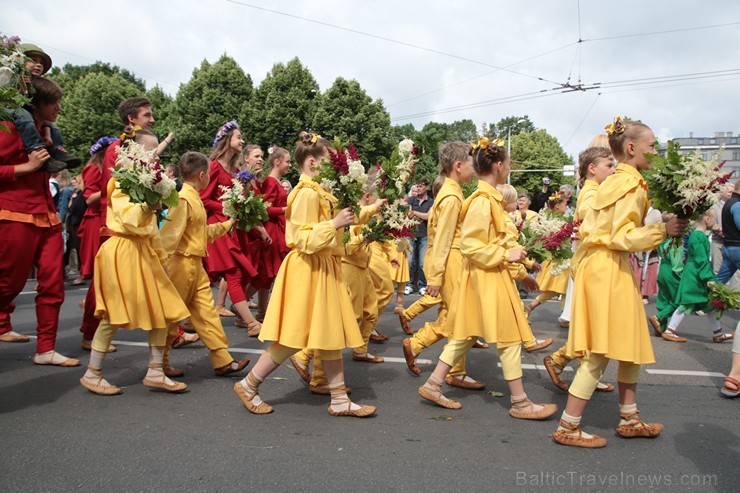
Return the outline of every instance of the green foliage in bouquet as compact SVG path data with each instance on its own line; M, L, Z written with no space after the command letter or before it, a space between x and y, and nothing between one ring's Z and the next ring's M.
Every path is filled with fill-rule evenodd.
M716 313L716 319L720 320L725 310L738 310L740 307L740 292L734 291L724 284L717 282L708 283L709 290L708 294L709 304Z

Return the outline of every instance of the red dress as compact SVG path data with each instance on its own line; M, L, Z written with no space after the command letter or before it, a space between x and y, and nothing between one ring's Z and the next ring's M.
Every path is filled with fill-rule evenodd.
M233 232L225 235L208 244L207 249L208 255L205 259L206 270L213 281L229 272L237 271L242 276L242 287L246 284L247 279L257 276L257 271L248 257L243 251L237 236ZM207 188L201 190L200 195L207 213L207 224L222 222L229 219L223 213L223 206L219 198L223 193L219 186L231 186L232 175L217 160L213 160L210 165L210 182ZM234 297L230 290L232 301L234 301Z
M100 244L100 228L102 224L100 209L100 200L88 205L77 233L81 240L80 247L80 273L84 279L91 279L94 271L94 263ZM84 188L83 195L86 200L93 194L101 191L102 179L102 171L100 167L94 164L89 164L83 168L82 173Z
M268 246L263 250L260 262L260 267L258 270L272 281L276 276L282 261L290 250L287 246L285 240L285 214L284 210L287 205L287 199L288 195L278 180L271 176L267 176L262 184L262 192L265 201L271 204L267 209L269 220L264 225L265 229L272 240L272 244Z

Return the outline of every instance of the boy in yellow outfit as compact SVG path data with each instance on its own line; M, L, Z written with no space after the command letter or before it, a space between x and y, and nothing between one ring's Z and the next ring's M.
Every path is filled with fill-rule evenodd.
M615 430L623 438L655 438L664 428L660 423L646 423L639 416L636 401L637 382L641 365L655 362L640 292L628 262L629 252L653 250L669 235L679 237L683 234L689 222L673 217L665 223L642 225L649 206L647 185L640 172L651 167L645 154L657 155L655 135L650 128L640 122L624 121L618 116L607 128L611 150L619 163L615 174L599 187L593 207L587 214L579 230L584 255L577 261L573 293L572 319L567 345L569 355L583 356L583 360L570 387L568 401L557 429L552 435L554 441L563 445L597 449L606 445L606 439L583 432L580 425L583 413L610 359L619 361L618 376L620 421Z
M579 185L581 190L577 202L574 217L575 221L583 220L589 210L593 208L597 192L600 184L615 172L615 165L611 150L603 147L591 147L579 153ZM567 353L567 346L565 343L560 349L544 358L544 364L553 383L560 389L564 391L568 391L568 384L560 379L560 375L568 363L573 359ZM596 388L597 391L610 392L614 390L614 385L599 383ZM571 277L573 274L573 263L571 263ZM573 301L566 297L566 302Z
M393 266L395 259L395 245L393 241L387 241L385 242L373 242L371 245L371 258L369 267L369 271L373 281L377 299L377 315L378 319L383 311L390 301L394 293L392 274L388 266ZM388 339L388 336L378 333L377 328L370 334L370 341L378 343L382 343Z
M87 371L80 381L82 386L94 393L102 395L114 395L122 393L121 388L111 384L103 377L103 362L117 329L122 327L128 330L141 329L147 331L150 353L149 369L143 381L145 386L172 392L181 392L187 389L187 384L170 380L164 372L163 360L168 327L190 316L177 291L168 277L163 266L167 254L162 250L155 209L145 204L135 204L119 187L116 178L111 178L107 185L107 209L106 234L111 237L100 248L95 260L94 273L96 302L95 317L101 320L93 339L90 360ZM122 136L122 147L130 138L149 151L157 149L158 140L150 131L134 128Z
M203 258L207 256L206 245L229 231L233 224L232 220L206 225L206 212L199 193L210 182L209 162L205 155L197 152L186 152L181 158L179 164L181 176L184 182L179 195L179 206L169 210L168 217L160 232L163 247L168 255L167 266L169 277L191 313L190 319L196 332L210 352L210 358L216 375L222 376L242 370L250 361L246 358L237 362L228 351L228 341L214 303L210 282L203 265ZM170 377L184 376L184 371L169 367L169 351L178 333L178 324L171 324L168 330L167 345L163 359L165 373Z
M515 418L534 420L545 419L556 412L557 408L554 404L534 404L526 395L522 379L521 358L522 343L533 338L513 279L519 279L528 290L537 289L537 282L527 273L521 264L527 253L514 241L504 208L503 198L496 186L505 183L510 171L510 161L505 148L484 138L473 149L475 171L479 177L478 188L464 203L461 210L460 252L464 259L459 287L447 322L451 329L450 340L443 350L433 374L419 390L421 397L445 408L458 409L462 407L460 403L444 396L441 390L442 376L465 355L480 336L490 343L496 343L504 377L511 393L510 415Z
M447 142L440 147L439 157L440 175L445 177L444 183L435 199L429 214L428 225L428 248L424 264L427 287L425 295L433 298L441 297L437 321L426 324L410 338L403 339L403 351L409 370L416 375L422 373L415 362L424 349L450 335L446 322L449 310L459 285L459 278L462 265L462 258L460 254L460 231L459 214L464 200L460 184L469 182L473 175L472 159L469 154L470 146L462 142ZM465 360L463 356L457 363L444 381L449 385L471 390L479 390L484 388L486 384L466 376Z

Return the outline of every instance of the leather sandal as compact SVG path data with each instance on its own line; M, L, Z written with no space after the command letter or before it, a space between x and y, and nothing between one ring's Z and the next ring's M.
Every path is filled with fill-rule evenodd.
M94 378L90 378L83 376L80 380L81 385L91 392L100 395L108 396L113 395L118 395L123 393L122 389L117 386L109 384L103 384L104 379L102 373L102 369L95 369L88 366L87 370L94 374Z
M23 343L31 341L29 337L11 330L11 331L5 333L0 335L0 342L15 343Z
M655 337L661 337L663 332L662 333L662 328L659 320L657 316L653 315L648 318L648 319L653 329L653 333Z
M461 409L462 407L461 403L453 399L448 398L440 391L433 390L426 386L420 386L418 392L420 397L433 403L441 407L449 409Z
M629 414L620 414L621 419L635 422L617 426L616 431L618 435L624 438L635 438L639 437L650 438L655 438L663 431L663 425L659 423L645 423L639 416L639 411Z
M290 360L294 368L301 378L306 384L310 384L311 376L307 366L304 366L299 363L295 355L291 355Z
M472 381L468 381L464 378L468 376L463 374L463 379L451 376L445 376L445 383L448 385L468 390L481 390L485 388L486 384L482 382L472 379Z
M551 356L547 355L543 361L546 369L554 385L559 389L564 392L568 390L569 384L563 381L560 377L560 373L562 372L562 368L555 364L555 363ZM560 372L557 370L560 369Z
M250 396L240 381L239 381L234 384L233 390L244 406L249 412L260 415L272 413L274 410L272 406L263 401L259 405L255 405L253 402L254 397L259 394L256 392ZM251 373L246 377L250 378Z
M90 351L92 350L92 340L82 339L81 344L81 348L85 350ZM110 344L108 348L108 353L112 353L117 351L117 347L112 344Z
M559 425L566 430L558 429L551 435L554 441L562 445L586 448L603 448L607 443L606 439L597 435L593 435L589 438L584 437L580 426L572 424L561 419Z
M542 409L537 411L533 410L529 411L524 411L516 406L523 404L536 405L529 399L527 398L521 401L512 402L512 406L509 410L510 417L511 416L518 419L535 420L543 420L548 418L557 412L557 405L553 404L536 404L542 407Z
M369 353L365 353L364 355L359 355L353 352L352 359L355 361L360 361L372 363L384 363L384 358L373 355Z
M369 339L370 342L379 343L383 343L388 340L389 337L386 335L378 333L376 334L371 333Z
M736 398L740 396L740 381L728 376L724 378L724 383L720 393L723 397L728 398ZM729 384L735 387L734 390L727 385Z
M255 337L259 336L260 332L261 332L262 324L256 320L252 320L254 321L247 323L247 335L250 337Z
M403 303L396 303L396 304L393 311L394 314L400 315L404 310L405 309Z
M376 406L362 405L359 409L351 410L352 401L345 394L345 398L336 399L340 402L336 405L347 405L347 410L337 411L333 410L331 404L327 409L329 414L333 416L344 416L364 418L373 416L376 412Z
M559 321L559 326L562 328L566 329L570 327L570 322L568 321Z
M684 337L679 336L675 334L676 333L670 331L666 331L661 334L661 337L665 340L672 342L677 342L682 343L687 341L688 340Z
M543 340L536 339L535 344L529 346L525 346L525 350L528 352L533 352L538 351L544 349L548 347L553 343L553 339L549 337Z
M319 386L313 385L309 385L310 392L319 395L330 395L331 393L328 385L323 385ZM352 393L352 389L346 386L344 388L346 394L349 395Z
M411 338L405 338L402 343L403 347L403 352L406 363L408 368L413 374L418 375L422 372L415 362L418 356L413 354L410 343L411 343Z
M168 378L164 372L163 364L159 363L151 363L147 366L152 369L158 369L162 371L161 377L154 378L150 377L145 377L142 383L147 387L173 393L180 393L186 391L188 387L185 383L171 381L171 383L167 383L167 378Z
M191 339L187 339L183 336L179 336L173 341L172 346L174 348L180 348L200 341L200 337L197 333Z
M600 392L609 393L614 391L616 387L612 384L605 384L602 382L598 382L595 391Z
M473 345L472 348L479 349L486 349L490 347L490 345L488 343L484 342L479 339L476 339L476 341Z
M215 307L219 316L224 317L236 317L235 313L227 309L224 304L220 304Z
M712 338L712 339L714 343L721 343L730 340L734 339L734 334L727 333L723 333L721 334Z
M175 368L168 365L167 365L163 367L164 374L168 377L171 378L177 377L181 377L185 375L185 371L180 369Z
M407 334L409 335L413 335L413 331L409 325L409 321L402 313L398 315L402 330Z
M32 358L33 363L37 365L51 365L65 367L75 367L80 365L80 360L75 358L69 358L62 355L53 350L45 353L35 354ZM44 361L38 357L51 353L51 359L48 361Z
M245 358L238 361L235 360L231 363L225 366L220 368L214 369L214 373L218 376L224 376L241 371L249 364L250 360L249 358Z

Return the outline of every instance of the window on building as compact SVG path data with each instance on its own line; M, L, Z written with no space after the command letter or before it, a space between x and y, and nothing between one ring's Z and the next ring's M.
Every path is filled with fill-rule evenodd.
M732 138L730 141L731 144L736 144L738 143L738 139L736 138Z
M716 144L716 139L713 138L709 140L709 144L713 145Z
M698 139L697 142L698 145L703 145L704 143L704 139Z
M707 152L706 154L705 152L701 154L701 159L705 161L707 160Z
M735 161L740 160L740 152L738 151L733 151L732 156L732 160Z

